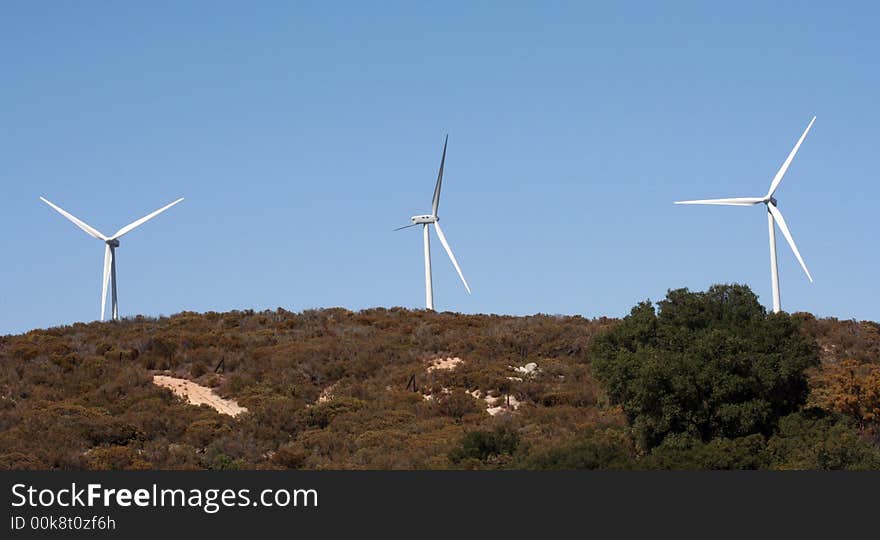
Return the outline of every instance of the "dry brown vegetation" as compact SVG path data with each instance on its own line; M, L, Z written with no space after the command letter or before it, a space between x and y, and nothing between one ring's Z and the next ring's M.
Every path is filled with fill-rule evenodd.
M372 469L552 467L632 468L646 453L635 443L622 410L612 404L590 368L591 339L617 326L617 320L543 315L520 317L439 313L398 309L374 309L355 313L341 309L311 310L297 314L280 309L266 312L186 313L156 319L138 317L115 323L79 324L0 338L0 469L214 469L247 468ZM803 331L818 341L823 363L810 372L812 405L859 419L863 437L870 438L877 420L877 370L880 348L878 325L796 315ZM150 381L157 372L192 380L249 410L233 418L205 406L192 406ZM508 395L519 405L494 416L487 413L486 395L497 405L506 405ZM453 369L428 369L437 359L460 358ZM539 368L529 375L515 369L535 362ZM641 460L644 466L665 466L659 461Z
M280 309L272 312L188 313L157 319L139 317L115 323L80 324L0 338L0 468L437 468L480 465L450 461L448 454L467 432L510 426L522 435L518 448L564 440L585 428L622 425L620 411L602 404L602 392L583 360L591 337L614 321L540 315L531 317L469 316L381 308L357 313L336 309L293 313ZM207 407L193 407L149 382L156 372L187 378L236 401L250 412L231 419ZM474 398L475 389L504 403L508 394L521 404L515 414L488 415L485 400ZM542 372L521 382L509 379L519 374L509 367L538 363ZM454 369L428 369L436 359L461 358Z
M867 321L840 321L836 319L816 319L810 315L803 314L803 330L816 338L820 348L821 365L809 371L811 391L808 404L845 415L853 419L867 435L880 443L880 344L880 324Z

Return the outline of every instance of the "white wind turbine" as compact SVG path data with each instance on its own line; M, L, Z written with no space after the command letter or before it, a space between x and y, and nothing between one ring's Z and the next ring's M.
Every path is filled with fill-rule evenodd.
M97 230L43 197L40 199L89 235L105 243L105 251L103 271L101 302L101 313L100 320L104 320L108 282L112 282L112 320L119 320L117 301L116 268L116 262L115 249L120 246L119 238L185 199L181 198L121 228L112 236L108 237Z
M813 281L809 271L796 245L789 229L781 213L777 207L777 201L773 196L780 184L794 157L817 118L814 116L775 176L766 195L762 197L738 198L682 201L674 202L678 204L727 205L736 206L750 206L762 203L766 205L768 213L768 222L770 253L770 260L773 302L773 312L778 313L781 309L779 280L777 262L775 230L774 223L778 225L809 280Z
M437 180L432 201L432 213L428 215L419 215L411 217L412 224L394 230L400 230L422 224L423 228L425 271L426 308L430 310L434 309L432 283L429 231L429 226L433 224L439 239L457 272L469 295L471 290L454 255L439 223L438 211L448 138L447 134L445 141Z

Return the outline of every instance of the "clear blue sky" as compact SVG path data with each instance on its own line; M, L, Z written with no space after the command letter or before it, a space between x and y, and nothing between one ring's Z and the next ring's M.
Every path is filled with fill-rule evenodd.
M880 8L874 3L735 2L609 3L413 2L6 2L0 5L0 253L0 334L97 319L103 247L39 201L42 194L107 234L182 195L187 200L124 238L118 252L120 311L124 316L213 310L322 307L423 306L423 264L419 229L391 232L415 214L428 212L445 132L451 134L440 217L474 294L468 297L434 236L435 302L439 310L514 314L549 313L621 316L640 300L662 298L668 288L703 289L715 282L746 282L770 305L766 220L763 208L678 207L676 199L761 195L811 117L819 116L776 196L816 282L810 285L784 242L779 247L783 308L837 317L880 320L880 266L878 200Z

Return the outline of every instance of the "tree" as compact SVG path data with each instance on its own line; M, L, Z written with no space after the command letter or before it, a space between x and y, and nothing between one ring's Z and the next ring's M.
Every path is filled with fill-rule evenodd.
M622 406L642 446L647 450L657 446L670 434L682 434L706 443L717 437L734 439L756 433L770 436L780 417L795 411L806 400L808 388L805 369L819 363L816 345L800 332L797 321L785 313L768 314L748 287L741 285L715 285L705 292L691 292L686 289L670 290L656 312L650 301L641 303L615 328L595 339L591 348L591 360L596 375L606 386L611 402Z
M861 363L854 360L845 360L838 363L824 365L812 372L810 377L811 391L808 401L810 405L832 412L842 413L852 418L862 426L880 421L880 365L871 363Z

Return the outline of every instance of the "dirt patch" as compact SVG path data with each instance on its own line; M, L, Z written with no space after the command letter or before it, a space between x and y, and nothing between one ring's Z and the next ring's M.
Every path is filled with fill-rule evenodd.
M509 397L509 408L507 405L507 399L501 396L495 397L489 395L488 392L484 397L481 390L477 389L466 393L471 395L476 399L480 400L480 399L484 400L487 405L486 412L492 416L500 414L507 411L514 411L518 409L521 403L515 396L511 395Z
M430 365L427 367L426 371L429 372L440 370L452 370L464 362L460 357L449 357L447 358L438 358L432 361Z
M522 403L512 395L507 396L507 399L500 397L492 397L488 395L484 398L488 406L486 410L491 416L495 416L504 412L517 410ZM506 405L509 399L509 407Z
M323 390L319 396L317 402L318 404L330 402L334 397L333 393L337 384L333 384L323 389Z
M511 369L525 376L529 377L533 377L539 374L541 370L536 363L530 362L520 367L507 366Z
M215 409L218 413L230 415L234 417L242 413L247 412L247 409L238 405L234 400L228 400L221 397L214 393L212 389L198 384L188 380L164 375L153 375L152 382L158 386L170 389L176 395L184 399L189 403L193 405L207 405Z

